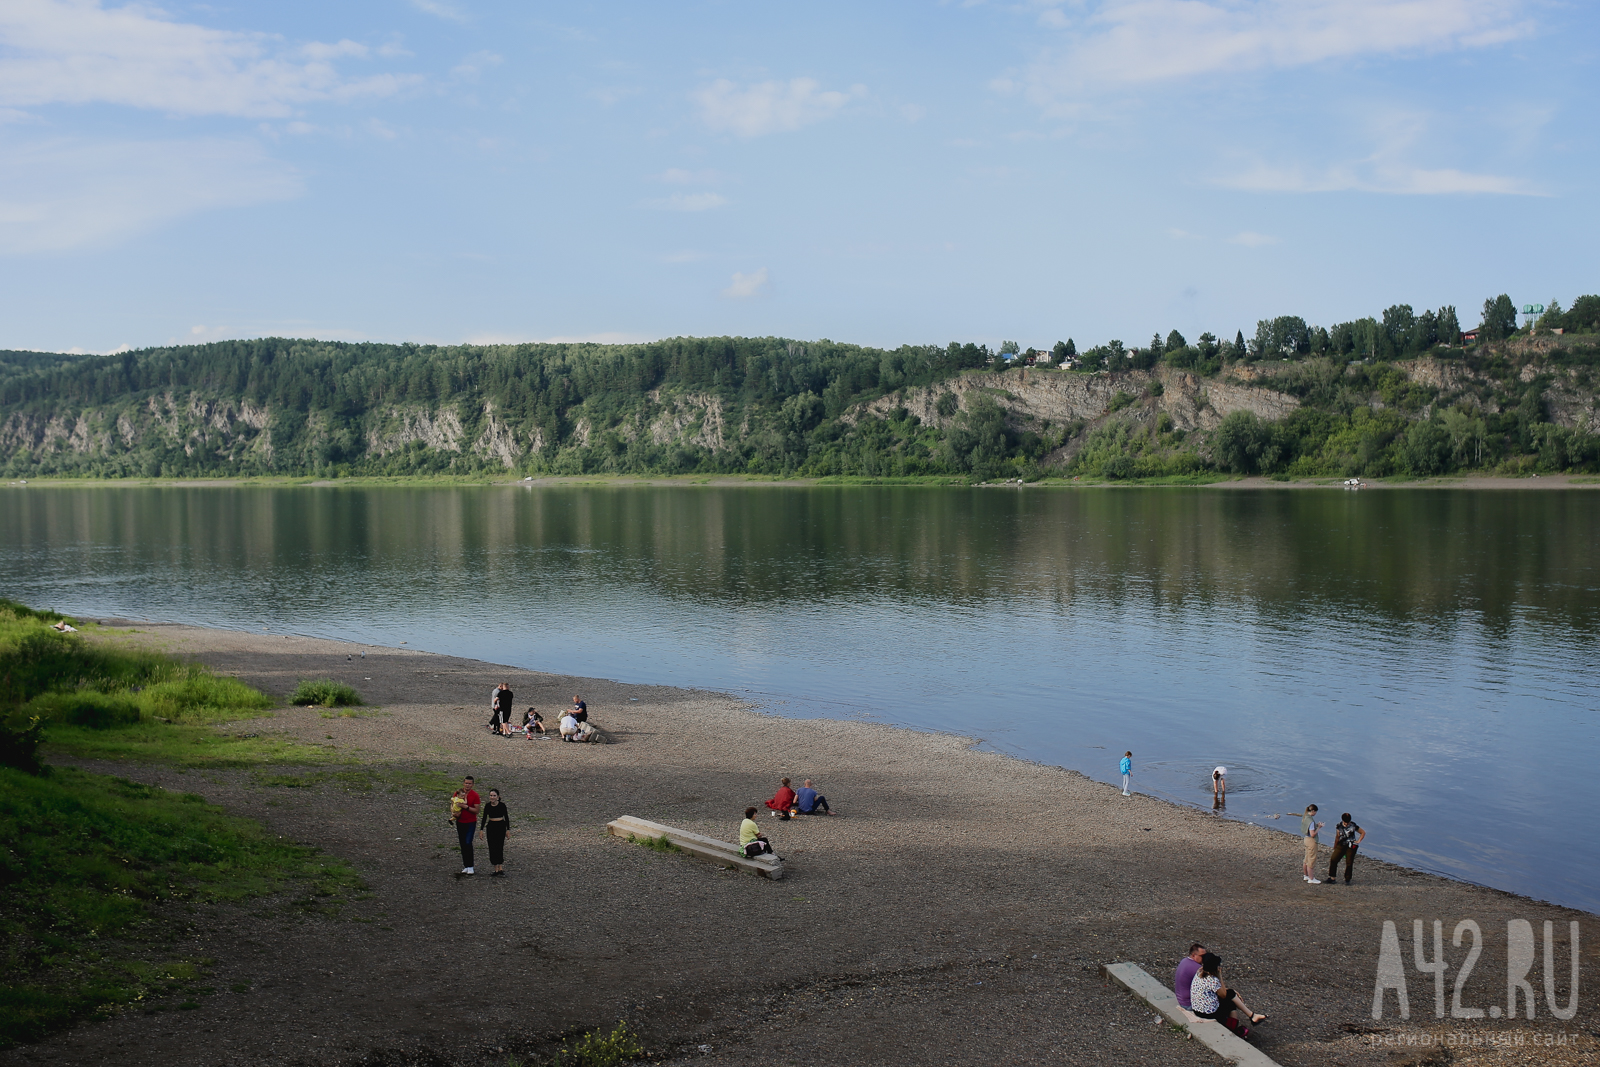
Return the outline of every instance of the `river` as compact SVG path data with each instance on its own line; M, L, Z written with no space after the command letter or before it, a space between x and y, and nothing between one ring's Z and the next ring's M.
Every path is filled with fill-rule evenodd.
M1600 848L1580 825L1596 809L1600 732L1595 665L1600 596L1595 547L1600 492L1463 490L997 489L782 486L215 487L161 486L15 487L0 492L0 588L5 596L60 610L397 644L551 671L729 691L776 714L864 719L971 735L996 750L1114 780L1123 750L1135 752L1135 789L1209 809L1211 768L1229 767L1227 816L1299 831L1291 814L1316 801L1330 825L1346 810L1369 832L1363 853L1600 913Z

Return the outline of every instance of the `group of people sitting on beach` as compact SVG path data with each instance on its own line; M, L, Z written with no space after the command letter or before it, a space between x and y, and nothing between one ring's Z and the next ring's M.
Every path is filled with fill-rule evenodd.
M806 779L799 791L792 789L790 777L783 777L776 795L764 802L771 816L786 820L802 816L830 816L834 814L826 797L817 792L811 779ZM770 841L761 831L755 817L758 810L754 805L746 809L740 827L739 842L747 859L766 854L776 855Z
M1220 974L1222 959L1199 943L1194 943L1175 969L1173 989L1176 998L1182 1010L1196 1017L1220 1022L1242 1038L1249 1038L1252 1027L1267 1021L1267 1015L1256 1013L1245 1004L1237 989L1230 988Z
M526 739L548 739L552 736L546 726L543 717L535 707L529 706L521 717L520 724L514 724L514 694L508 683L502 683L491 692L491 716L487 728L498 736L514 737L519 735ZM563 711L558 723L559 736L562 741L578 743L595 742L599 740L598 730L588 721L588 705L579 695L574 695L572 705Z

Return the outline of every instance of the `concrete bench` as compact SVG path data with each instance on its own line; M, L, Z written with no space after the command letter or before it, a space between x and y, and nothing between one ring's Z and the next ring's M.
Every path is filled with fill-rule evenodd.
M737 845L632 816L624 816L607 824L608 832L614 836L638 840L664 838L686 853L775 880L781 880L785 875L784 862L773 855L765 854L753 859L746 858L742 849Z
M1160 982L1134 963L1103 964L1101 971L1104 976L1117 982L1144 1001L1174 1024L1185 1027L1191 1035L1227 1061L1246 1067L1279 1067L1271 1058L1215 1020L1202 1019L1183 1009L1178 1003L1170 984Z

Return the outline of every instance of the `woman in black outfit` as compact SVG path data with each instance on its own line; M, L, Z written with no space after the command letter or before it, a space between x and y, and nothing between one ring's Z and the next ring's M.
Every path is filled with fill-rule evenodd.
M504 844L510 830L508 809L503 802L497 789L490 789L489 794L489 801L483 808L480 820L481 834L487 839L490 860L494 867L491 877L504 876Z

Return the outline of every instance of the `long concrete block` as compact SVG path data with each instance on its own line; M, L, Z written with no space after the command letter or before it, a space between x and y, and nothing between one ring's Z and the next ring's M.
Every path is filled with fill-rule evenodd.
M1103 965L1101 969L1105 976L1116 981L1175 1024L1186 1027L1191 1035L1227 1061L1245 1067L1279 1067L1270 1057L1214 1020L1197 1018L1182 1009L1169 985L1155 979L1136 964L1124 962Z
M685 852L700 858L708 859L773 880L781 880L786 874L784 862L769 854L750 860L737 845L632 816L623 816L607 824L608 832L617 837L641 839L664 837Z

